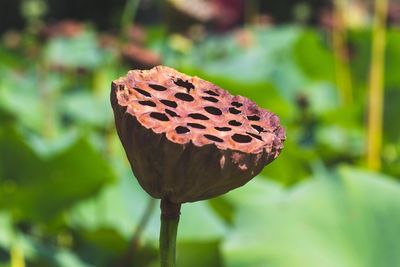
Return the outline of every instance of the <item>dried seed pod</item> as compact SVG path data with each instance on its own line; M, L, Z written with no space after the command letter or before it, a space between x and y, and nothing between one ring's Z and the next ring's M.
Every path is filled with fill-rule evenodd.
M111 100L117 131L125 150L133 171L141 186L154 198L168 199L174 203L192 202L217 196L243 185L260 172L265 166L279 155L285 139L285 131L280 125L279 118L272 113L260 108L253 101L241 96L233 96L226 91L207 81L186 75L165 66L158 66L150 70L130 70L126 76L112 82Z

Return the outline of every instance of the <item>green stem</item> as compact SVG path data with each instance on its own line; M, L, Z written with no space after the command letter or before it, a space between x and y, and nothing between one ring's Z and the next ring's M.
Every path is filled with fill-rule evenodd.
M176 244L177 230L179 222L181 204L176 204L171 202L167 199L161 199L161 218L160 241L160 267L176 267Z
M367 153L367 165L369 169L375 170L379 170L381 165L382 133L383 123L382 119L383 113L384 87L384 60L386 41L386 20L388 8L388 0L375 0L375 14L373 30L372 50L372 54L370 70L369 93L368 128Z

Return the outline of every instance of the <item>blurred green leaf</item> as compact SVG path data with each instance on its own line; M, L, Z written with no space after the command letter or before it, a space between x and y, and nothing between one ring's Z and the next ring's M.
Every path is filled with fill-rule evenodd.
M178 241L210 241L210 240L214 241L224 237L228 230L226 224L222 221L208 204L204 201L200 201L198 202L182 204L178 233ZM159 209L157 209L155 216L153 216L146 231L145 236L156 244L158 244L158 239L160 226Z
M340 169L337 176L310 180L290 190L282 190L273 185L266 184L254 190L247 186L232 193L228 196L239 206L234 230L228 237L223 247L225 258L228 266L242 267L263 266L317 267L324 266L328 267L377 266L396 266L400 264L398 235L400 235L400 217L398 211L400 207L400 188L398 184L381 175L347 167ZM241 201L243 195L249 197L248 201Z
M365 29L363 30L354 30L349 32L349 40L351 51L351 63L353 75L353 79L357 85L362 86L364 90L369 80L369 71L371 48L371 29ZM400 88L400 78L396 70L400 57L400 49L398 45L400 38L400 30L393 28L389 28L387 32L387 41L385 53L386 53L385 62L385 86L388 88Z
M385 85L388 87L395 87L400 90L400 77L396 70L398 68L400 60L400 49L399 45L400 39L400 31L397 29L389 29L387 33L387 44L386 48L385 69Z
M59 131L59 127L62 123L60 113L58 109L58 102L61 97L60 94L67 78L55 73L44 73L32 69L28 69L22 72L9 70L5 73L6 79L0 80L0 107L15 117L20 126L32 130L37 133L41 133L46 136L55 136Z
M275 160L264 168L262 172L262 175L280 182L283 184L289 185L306 178L310 175L310 162L313 158L313 153L309 150L303 148L298 145L292 140L288 139L283 146L285 146L279 157L279 159ZM287 167L289 163L290 167Z
M23 64L27 64L27 59L19 54L14 52L14 53L9 50L5 48L4 48L2 44L0 44L0 70L2 70L2 68L8 68L21 67L25 65Z
M139 222L141 217L145 211L146 205L150 198L140 186L133 176L128 166L126 168L115 183L103 188L99 194L90 199L83 201L76 206L69 215L69 222L73 228L94 232L100 229L112 229L119 233L126 240L130 240ZM159 210L154 210L155 214Z
M234 211L234 206L229 202L222 196L214 198L208 200L208 202L210 206L226 223L231 224L233 223Z
M339 107L339 98L338 93L335 87L331 83L325 82L316 82L312 83L298 91L303 93L309 103L309 107L311 111L315 114L321 115L321 113L334 110Z
M64 151L50 158L41 158L28 146L21 135L17 134L14 129L2 127L0 131L0 204L1 208L10 209L17 218L27 218L39 220L57 215L75 203L94 194L105 184L114 179L114 175L106 161L83 139L78 140Z
M212 267L223 267L222 257L220 253L219 245L219 241L211 241L209 242L179 242L177 245L177 267L184 267L188 266L193 267L205 267L203 266Z
M324 156L324 158L329 159L332 157L337 157L348 158L358 156L362 156L364 152L365 138L365 134L362 129L352 128L347 128L339 126L331 125L323 125L325 126L320 126L317 130L316 138L321 148L320 147L321 152Z
M396 177L400 177L400 141L396 143L398 144L387 144L383 149L383 156L382 154L383 160L383 168L384 172L394 176Z
M185 240L191 241L192 240L203 241L219 239L223 237L227 232L226 226L223 221L219 219L207 203L208 202L201 201L199 202L183 204L181 211L182 215L180 222L179 229L179 237L178 239L182 241Z
M105 98L97 98L91 93L87 91L80 91L69 94L66 94L62 100L60 105L62 110L65 115L73 121L82 125L86 127L89 125L91 125L103 128L110 124L112 117L112 112L110 107L109 109L109 101L108 96Z
M394 143L400 141L400 123L397 123L400 112L400 90L386 90L385 94L384 115L384 128L383 135L390 141Z
M69 68L80 68L93 69L99 66L105 58L105 54L98 46L95 33L90 31L86 31L73 38L62 37L58 37L51 39L45 48L45 58L51 65Z
M28 266L39 267L69 267L73 266L82 267L89 267L94 266L89 264L84 261L75 253L71 250L67 248L55 246L37 238L33 236L25 235L21 234L21 239L24 243L23 250L24 255Z
M297 42L294 49L294 55L297 63L305 74L310 78L317 81L321 81L322 80L334 82L334 69L333 54L324 43L322 37L318 32L308 29L303 32Z
M3 212L1 213L0 214L0 247L5 248L9 248L15 235L12 222L11 217L8 213Z
M208 39L182 60L171 61L171 65L175 65L179 69L190 74L196 74L201 73L201 77L208 79L236 94L241 94L251 98L261 104L264 99L273 98L271 102L275 101L279 101L281 105L285 105L284 101L275 100L275 93L270 91L271 86L277 88L280 97L287 100L295 98L296 91L302 87L307 81L293 59L293 49L302 31L300 27L281 27L265 29L245 29L235 35ZM245 46L241 45L239 34L248 35L251 41L249 45Z
M37 85L37 77L32 73L25 73L22 75L12 71L8 71L3 74L6 79L0 79L0 106L5 110L13 114L24 124L33 129L40 129L43 125L44 115L40 100L40 94L35 85Z
M364 29L360 30L353 30L348 32L348 39L350 51L350 63L352 74L353 83L360 88L360 92L363 96L366 92L365 89L369 80L369 70L371 55L371 31L368 29Z
M121 255L128 249L129 243L119 233L112 229L100 229L100 228L94 231L89 231L81 229L78 233L79 233L78 243L75 247L78 253L82 255L87 260L93 264L97 266L101 265L105 263L111 259L117 259Z
M59 267L93 267L95 266L91 265L85 263L80 259L72 252L67 250L60 250L54 255L55 261Z

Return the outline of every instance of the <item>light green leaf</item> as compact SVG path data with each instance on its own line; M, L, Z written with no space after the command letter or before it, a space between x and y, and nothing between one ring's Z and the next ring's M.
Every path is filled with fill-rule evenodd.
M8 71L3 74L6 79L0 79L0 107L16 117L25 125L34 129L39 129L43 127L44 115L44 111L40 99L40 93L37 87L37 77L35 77L33 73L25 73L22 75L12 71Z
M97 45L96 35L92 32L86 31L73 38L60 37L52 38L45 48L45 59L53 65L69 68L80 68L78 67L92 69L100 65L105 56L102 50Z
M183 204L181 208L181 215L178 230L178 241L207 241L220 239L227 233L227 228L225 224L205 201L198 201L200 202L188 203ZM152 240L156 244L158 243L158 239L160 226L159 209L157 209L156 213L152 218L145 234L149 240Z
M235 228L224 243L223 250L227 264L230 267L369 267L391 267L400 265L400 243L398 239L400 232L400 218L399 214L400 206L400 186L394 181L380 175L348 168L341 168L337 177L310 180L290 190L277 189L267 184L259 188L259 192L246 186L230 194L233 200L238 199L238 195L245 194L250 197L251 202L236 202L238 206Z
M124 174L119 176L117 183L108 186L103 189L98 196L82 202L77 205L72 211L69 216L70 224L74 227L83 229L89 231L95 231L99 229L113 229L119 233L125 240L129 240L137 226L150 198L140 186L130 171L126 167ZM158 207L154 209L154 213L158 212Z
M12 224L11 216L8 214L4 212L0 213L0 247L5 248L9 248L11 245L13 238L15 235L14 230Z
M319 127L316 132L316 138L322 148L322 152L326 158L330 158L326 155L333 152L340 155L341 157L348 156L348 157L355 156L361 156L364 152L364 143L365 135L363 130L355 127L351 128L347 128L339 126L331 125L325 125Z
M91 265L85 263L75 255L75 254L68 250L60 250L54 255L54 259L57 264L57 266L62 267L93 267L95 266Z
M104 98L100 98L95 96L88 91L81 91L70 94L66 94L60 103L61 109L66 116L71 119L75 122L79 123L85 126L91 125L103 128L110 124L112 117L112 113L111 108L109 102L109 97Z

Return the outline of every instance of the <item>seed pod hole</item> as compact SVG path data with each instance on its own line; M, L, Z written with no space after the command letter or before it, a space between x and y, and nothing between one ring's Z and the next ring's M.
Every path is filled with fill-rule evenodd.
M240 114L241 112L241 111L235 108L231 107L230 109L229 107L229 112L232 114Z
M212 141L218 142L222 142L224 141L220 138L216 136L208 134L204 134L203 136L208 139Z
M148 92L142 89L135 87L133 87L134 90L143 95L147 97L151 97L151 94Z
M250 126L259 132L259 133L264 132L264 128L258 125L251 124L253 125Z
M163 99L159 101L161 102L161 103L165 105L170 107L175 108L178 106L176 102L174 101L172 101Z
M208 120L210 119L206 116L202 114L198 113L192 113L188 115L190 117L194 119L201 120Z
M190 90L195 88L195 86L190 82L186 80L186 81L179 78L176 80L174 80L174 83L178 86L186 88L187 92L189 93Z
M254 121L259 121L260 119L260 117L256 115L250 115L252 116L247 116L248 119Z
M206 92L205 90L205 93L210 95L213 96L219 96L219 94L211 90L207 90Z
M182 126L179 126L175 128L175 130L178 134L182 134L190 132L190 129L186 127Z
M230 120L228 123L229 125L234 126L240 126L243 124L241 122L234 120Z
M210 97L206 96L203 96L202 99L203 99L210 102L217 103L219 100L217 98L209 96Z
M208 106L204 108L208 113L215 115L222 115L222 111L219 109L215 107L209 106Z
M202 125L203 124L193 123L187 123L187 125L193 128L200 129L206 129L206 126Z
M150 118L151 117L158 120L163 121L169 121L169 119L165 114L157 112L151 112L150 114Z
M252 137L248 136L250 135L235 134L231 137L235 142L242 143L248 143L252 141Z
M189 102L194 101L194 99L191 95L184 93L176 93L175 96L177 98L184 101Z
M216 130L221 131L230 131L233 129L229 127L214 127Z
M165 112L171 116L172 117L180 117L177 113L171 110L167 109L165 109Z
M119 131L130 128L124 124L128 123L124 114L129 113L133 118L132 122L146 133L151 129L157 137L155 141L159 143L161 135L163 141L175 143L186 148L203 150L204 145L212 143L216 144L218 149L239 151L250 154L261 153L271 153L271 157L261 157L260 160L267 161L274 157L273 153L279 153L285 136L277 116L259 107L252 101L242 96L235 96L230 94L217 86L198 78L182 74L167 67L159 66L151 70L145 71L136 70L129 72L128 77L122 77L112 83L112 88L115 95L111 98L116 116L122 116L120 120ZM226 162L231 160L230 156L225 158ZM230 165L220 163L225 168ZM277 147L274 151L268 148ZM138 146L142 145L139 138ZM166 197L169 192L164 192ZM132 135L127 135L128 139Z
M243 106L243 104L236 101L235 101L230 104L233 106L239 108L242 106Z
M146 106L156 107L156 104L154 102L150 101L138 101L139 104Z
M247 132L245 133L261 141L263 141L262 137L259 135L253 133Z
M157 91L163 91L167 90L167 88L161 85L155 84L148 84L148 86Z

